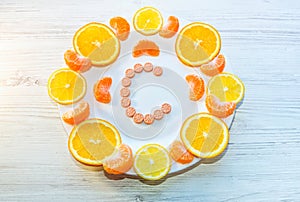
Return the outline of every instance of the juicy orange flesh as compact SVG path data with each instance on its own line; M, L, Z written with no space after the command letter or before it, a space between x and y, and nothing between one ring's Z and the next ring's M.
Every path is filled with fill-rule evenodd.
M185 31L185 32L181 34L181 39L179 45L179 49L181 50L181 53L184 58L188 58L191 62L198 62L198 61L207 59L216 49L217 45L216 41L217 41L216 35L211 32L212 31L208 29L201 26L195 26L191 28L186 30ZM189 51L189 49L191 49L194 51Z
M216 76L218 77L214 78L212 85L209 86L210 93L216 96L223 102L230 102L234 101L239 97L241 92L242 92L241 86L231 77L223 76Z
M209 153L214 151L217 150L222 143L224 138L223 129L220 125L210 118L206 117L202 117L199 119L192 120L186 132L186 137L190 142L192 147L197 150L203 153Z
M55 77L50 84L51 93L52 95L60 100L72 100L82 94L83 89L85 85L84 81L82 79L78 79L78 75L74 73L69 72L63 72L63 71L55 75Z
M106 157L111 155L114 151L117 144L117 140L114 133L112 129L100 123L87 123L78 128L72 142L73 144L73 148L77 151L78 155L84 158L94 160L102 160Z
M105 61L110 59L112 55L114 55L117 47L117 43L114 39L111 32L106 29L102 27L94 26L89 26L77 36L77 42L76 42L80 52L83 56L87 57L93 61L93 60L97 61L101 60Z
M157 29L159 24L160 24L161 18L160 19L160 14L150 9L147 9L147 10L140 12L137 17L138 18L137 21L136 26L137 24L137 28L145 30L152 30Z
M143 151L138 154L136 166L139 170L139 172L140 172L148 176L150 176L154 177L158 176L163 172L164 172L169 168L165 166L170 164L169 163L169 159L167 158L165 152L155 147L149 147L144 149L143 150Z

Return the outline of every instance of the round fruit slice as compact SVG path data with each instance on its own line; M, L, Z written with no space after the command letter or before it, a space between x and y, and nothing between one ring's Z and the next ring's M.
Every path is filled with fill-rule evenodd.
M133 165L133 156L131 148L128 145L122 144L117 148L117 152L106 160L104 161L103 166L104 169L107 173L112 174L118 175L119 174L123 174L130 170Z
M82 99L84 96L86 92L86 82L84 78L78 73L67 68L64 68L57 70L51 74L48 80L48 93L51 98L57 103L65 105L74 103Z
M186 148L193 154L198 157L203 158L212 158L217 156L223 152L227 146L229 138L229 134L228 129L225 123L220 119L212 115L205 113L198 113L200 114L195 114L187 118L183 124L180 132L181 138Z
M85 120L89 117L90 113L90 110L88 102L82 101L81 101L78 106L73 110L68 111L64 113L62 117L63 121L71 125L78 124Z
M234 111L236 107L236 103L232 102L221 102L216 96L212 95L208 95L206 98L206 106L208 110L211 114L220 118L225 118L229 116L234 113Z
M73 45L76 52L81 55L90 59L93 65L98 66L106 66L114 62L117 58L119 54L120 50L120 43L114 32L107 26L103 24L94 22L86 25L80 28L75 34L73 40Z
M214 59L219 53L221 46L221 40L220 36L218 32L215 28L210 25L199 22L195 22L188 25L183 28L178 35L175 46L177 56L181 62L188 66L197 67L210 61Z
M218 74L222 72L224 72L223 71L225 67L225 57L221 54L220 54L212 61L206 64L204 64L200 66L200 70L206 75L209 76L213 76Z
M147 144L140 148L136 153L134 161L134 169L137 174L141 177L147 180L157 180L162 178L167 175L170 169L171 165L171 160L167 150L162 146L158 144Z
M159 34L160 36L166 38L170 38L174 36L177 32L179 28L179 22L177 17L173 16L169 16L168 20L166 24L160 31Z
M212 94L219 98L221 102L233 102L237 103L241 101L242 100L244 96L245 88L243 82L236 76L230 73L221 73L211 78L208 83L207 88L207 94Z
M133 24L136 31L144 35L153 35L159 32L163 24L163 19L159 11L156 9L152 7L146 7L139 9L135 14L133 20Z
M100 166L104 161L107 157L109 157L116 152L116 147L121 144L121 138L119 133L117 129L113 125L108 122L104 120L98 119L89 119L82 122L78 125L73 128L70 134L69 138L68 145L70 152L75 159L80 162L87 165L96 166Z
M122 41L126 40L128 38L130 31L130 26L128 22L124 18L120 17L114 17L110 19L110 26L114 29L116 30L117 37Z
M186 80L190 88L190 100L195 101L199 101L197 100L201 99L204 94L205 90L204 83L203 79L199 77L196 75L187 75L186 78Z
M194 158L194 156L188 151L187 150L183 144L183 143L177 140L173 142L170 148L170 155L174 161L175 161L182 164L186 164L192 162Z

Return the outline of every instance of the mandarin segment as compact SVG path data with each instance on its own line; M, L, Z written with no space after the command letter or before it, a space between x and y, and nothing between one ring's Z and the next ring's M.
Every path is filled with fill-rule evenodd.
M143 55L153 56L154 57L159 56L160 52L160 50L158 46L155 42L148 40L140 40L137 44L133 49L132 54L133 57L139 57Z
M236 107L236 103L232 102L221 102L216 96L212 95L208 95L205 100L206 106L208 110L211 114L216 116L220 118L225 118L233 114Z
M83 121L88 118L90 114L90 110L88 102L82 101L81 101L77 107L72 110L65 112L62 116L62 118L64 122L69 124L72 125L81 123Z
M169 16L166 25L165 24L161 30L160 29L159 35L162 37L166 38L170 38L174 36L178 31L179 27L179 22L177 17L173 16Z
M214 76L222 72L224 72L223 71L225 67L225 57L221 54L219 54L214 60L206 64L201 65L200 68L200 69L205 75L210 76Z
M130 31L130 26L126 19L123 18L118 16L119 17L114 17L110 19L110 26L114 29L116 30L116 34L118 38L122 41L124 41L128 38Z
M71 50L67 50L64 54L64 59L66 63L70 69L75 71L78 72L85 72L89 70L92 66L90 59L83 57L80 56L73 51Z
M204 80L198 76L196 75L187 75L186 78L186 80L190 88L190 99L193 101L197 101L202 98L203 94L204 96L205 89L204 84Z
M97 101L102 103L106 104L110 103L111 99L111 95L109 91L110 87L112 84L112 78L110 77L105 77L101 79L94 85L94 96Z

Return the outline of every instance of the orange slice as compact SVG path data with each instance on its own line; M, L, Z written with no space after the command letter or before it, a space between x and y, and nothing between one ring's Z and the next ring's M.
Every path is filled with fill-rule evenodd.
M121 144L121 138L119 133L117 129L110 123L104 120L98 119L89 119L82 122L78 125L73 128L70 134L68 144L69 150L73 157L78 161L84 164L94 166L101 166L105 159L106 159L116 152L116 147Z
M137 45L133 48L132 55L134 57L139 57L143 55L153 56L154 57L159 55L160 54L160 50L158 46L153 42L149 40L140 40Z
M144 35L152 35L157 34L160 30L163 24L163 19L159 11L156 9L152 7L143 7L136 12L133 19L133 24L136 31Z
M170 38L174 36L178 31L179 27L179 22L177 17L173 16L169 16L167 23L163 27L160 31L159 34L160 36L166 38Z
M190 87L190 99L194 101L199 101L197 100L201 99L204 94L205 90L204 83L203 79L199 77L196 75L187 75L186 78L186 80L188 84Z
M90 113L90 111L89 104L87 102L83 101L81 101L78 106L73 110L68 111L64 113L62 117L63 121L71 125L78 124L85 120L89 117Z
M220 118L225 118L229 116L234 113L234 111L236 107L236 103L232 102L221 102L216 96L212 95L208 95L206 98L206 106L208 110L211 114L216 116Z
M194 158L194 156L188 151L187 150L183 144L183 143L177 140L173 142L170 148L170 155L174 161L175 161L182 164L186 164L192 162Z
M218 74L222 72L224 72L223 71L225 67L225 57L221 54L220 54L212 61L206 64L204 64L200 66L200 70L206 75L209 76L213 76Z
M195 22L188 25L183 28L178 35L175 46L177 56L181 62L188 66L197 67L201 65L211 61L217 56L220 51L221 45L221 40L220 36L218 32L215 28L210 25L199 22Z
M112 63L116 60L119 55L120 49L120 43L114 32L106 25L100 23L92 22L80 28L75 34L73 40L73 45L76 52L81 55L90 59L93 65L98 66L106 66Z
M78 73L67 68L63 68L53 72L50 76L48 80L48 93L51 98L57 103L65 105L74 103L80 100L85 96L86 90L86 82L84 78Z
M191 116L186 119L181 128L180 134L183 142L186 148L193 154L198 157L203 158L212 158L217 156L224 151L228 144L229 138L229 134L228 129L225 123L220 119L212 115L205 113L199 113Z
M124 18L120 17L114 17L110 19L110 26L114 29L116 30L117 37L122 41L126 40L128 38L130 31L130 26L128 22Z
M110 87L112 84L112 78L110 77L105 77L101 79L94 85L94 93L95 99L99 102L107 104L110 103L111 99L111 95L109 91Z
M118 175L119 174L123 174L130 170L133 165L133 156L131 148L128 145L122 144L117 148L117 152L106 160L104 161L103 166L104 169L107 173L112 174Z

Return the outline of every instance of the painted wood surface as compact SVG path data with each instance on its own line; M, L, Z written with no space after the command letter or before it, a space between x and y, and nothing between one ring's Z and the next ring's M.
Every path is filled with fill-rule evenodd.
M78 201L94 200L103 201L300 201L300 76L300 5L298 1L263 0L243 1L237 0L219 1L215 0L205 1L146 0L118 1L107 0L65 1L16 1L0 0L0 201ZM80 26L91 21L105 22L114 15L129 15L139 8L146 5L154 6L161 10L192 21L202 21L212 24L220 31L223 41L222 51L226 54L235 72L245 83L246 91L244 102L237 111L231 130L231 136L229 146L222 158L212 161L205 161L189 171L155 184L151 184L128 178L117 180L108 179L102 172L88 171L82 168L71 159L67 147L67 136L63 128L56 105L48 97L46 89L47 79L51 72L59 67L64 66L63 55L64 51L72 46L71 42L73 34Z

